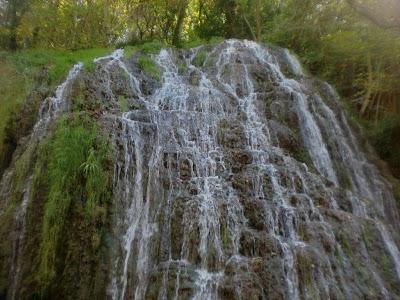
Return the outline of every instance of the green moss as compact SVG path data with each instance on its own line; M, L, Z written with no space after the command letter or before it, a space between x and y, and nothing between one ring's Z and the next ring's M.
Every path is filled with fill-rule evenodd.
M118 100L120 108L122 112L125 112L129 111L129 106L126 98L122 95L118 97Z
M92 61L87 63L84 66L85 71L89 73L93 72L96 68L96 64Z
M299 227L299 236L302 241L308 242L309 240L309 236L306 224L304 223L302 223Z
M228 129L229 127L229 121L226 119L222 119L219 124L219 128L224 129Z
M346 255L348 255L350 258L352 255L352 251L349 238L348 237L346 233L347 232L342 231L339 233L338 240L342 247L342 248Z
M89 93L86 85L84 81L80 81L72 91L71 97L72 99L73 107L73 111L78 112L94 112L99 111L101 107L101 103L99 98L94 97Z
M221 227L220 231L221 241L222 239L222 244L224 248L228 248L230 240L228 230L225 224L224 223Z
M40 261L38 244L39 246L41 244L42 236L41 232L43 216L43 208L48 192L48 178L47 174L48 164L49 148L46 140L37 146L36 151L36 156L33 168L33 175L30 199L27 210L26 219L24 247L24 251L19 259L22 259L21 280L19 288L18 286L19 293L18 297L22 299L40 299L40 285L39 285L36 272L32 272L32 270L38 270Z
M191 39L193 40L186 41L181 45L183 49L192 49L200 46L206 44L207 41L203 39L199 38L195 38L197 39Z
M155 62L150 56L146 55L141 55L138 59L139 66L143 69L143 71L153 78L154 79L158 81L161 81L161 72L158 66Z
M181 60L178 60L178 73L181 75L183 75L187 69L187 67L186 63L183 59L179 59Z
M76 111L82 111L87 110L84 108L87 108L87 103L86 98L84 92L85 86L83 82L80 82L79 85L79 89L77 94L74 98L73 96L73 109Z
M335 246L334 254L336 258L340 264L340 265L342 268L346 265L344 265L344 260L342 256L338 245Z
M10 117L14 111L16 111L18 107L22 102L27 95L30 88L22 74L18 72L11 62L5 57L0 57L0 89L1 93L0 102L0 170L2 167L2 161L4 160L3 156L5 151L4 139L5 129Z
M301 162L307 165L308 167L313 168L313 163L311 159L307 150L303 147L299 147L293 154L293 156L296 160Z
M33 166L34 154L36 147L34 144L30 144L26 150L20 155L15 164L12 184L11 189L11 193L4 211L0 216L0 292L0 296L6 295L9 284L9 277L8 273L11 266L14 246L13 242L15 231L15 215L22 202L24 195L26 184Z
M297 266L297 268L299 276L300 284L303 290L306 288L309 289L313 287L313 260L311 256L306 252L298 252L296 256Z
M388 256L384 255L382 256L381 257L381 266L383 270L383 271L387 278L391 278L393 274L391 274L391 262Z
M370 285L370 279L371 281L370 274L370 270L364 265L353 261L352 266L356 272L357 276L361 282L364 282L367 286Z
M128 45L127 45L123 47L124 51L124 57L127 59L131 57L136 52L141 52L144 54L149 55L154 54L158 54L162 48L167 48L167 46L163 43L159 41L150 41L152 42L147 42L142 44Z
M2 93L0 100L0 173L8 164L9 158L12 154L14 146L6 145L11 143L16 144L18 140L14 141L12 136L6 136L5 130L7 125L10 121L11 116L16 115L23 105L23 101L28 95L37 83L37 78L39 74L46 73L45 79L47 82L48 88L52 89L63 80L70 69L76 62L84 62L87 71L92 71L95 66L92 59L111 53L111 49L98 48L75 51L40 49L32 49L2 54L0 58L0 89ZM15 135L19 137L21 130ZM33 113L37 114L37 110Z
M12 235L14 220L16 204L11 204L5 210L0 217L0 272L0 299L6 299L8 287L9 287L9 272L11 264L12 252Z
M110 195L109 191L110 177L108 163L110 159L108 143L100 137L98 128L90 119L80 116L79 118L65 119L58 126L54 137L50 144L48 170L46 175L49 181L49 191L44 208L42 234L42 241L40 247L40 264L38 272L39 279L44 287L48 287L56 277L60 246L65 232L69 232L67 227L69 215L72 209L82 208L80 215L85 217L84 224L101 224L105 222L106 209ZM96 237L92 235L94 242L93 247L97 247Z
M159 53L161 49L166 48L166 45L163 43L159 41L151 41L137 46L138 48L139 49L146 54L157 54Z
M225 39L224 37L218 36L214 36L210 38L207 42L207 44L212 46L220 43L224 41Z
M196 38L186 41L181 45L182 47L180 48L189 49L190 49L198 47L204 45L209 46L213 46L220 43L224 41L225 39L224 37L214 36L207 39L197 38Z
M371 229L371 225L367 224L364 224L362 234L362 238L367 248L367 249L371 248L373 242L373 238Z
M214 57L211 53L207 58L205 62L205 66L207 67L211 67L215 65L216 58L214 54Z
M338 176L339 182L341 187L345 189L351 189L352 187L352 183L350 178L346 169L344 168L339 167L338 170Z
M396 272L393 267L393 264L391 258L387 255L382 255L380 258L380 266L384 276L385 280L390 286L394 291L400 291L400 288L398 284Z
M137 50L138 52L138 48L134 46L127 46L125 47L124 48L124 57L126 58L130 58Z

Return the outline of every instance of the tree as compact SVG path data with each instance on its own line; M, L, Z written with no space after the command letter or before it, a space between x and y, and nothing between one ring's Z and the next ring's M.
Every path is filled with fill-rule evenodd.
M189 0L180 0L177 2L178 10L177 15L177 19L173 34L173 39L172 41L174 45L178 46L180 45L181 35L183 25L186 14L186 10L187 10L189 2Z
M4 10L3 17L4 18L3 25L7 30L8 35L7 42L7 47L13 50L17 49L18 45L17 40L17 29L20 23L22 17L28 9L29 4L28 0L8 0L2 3L2 9Z

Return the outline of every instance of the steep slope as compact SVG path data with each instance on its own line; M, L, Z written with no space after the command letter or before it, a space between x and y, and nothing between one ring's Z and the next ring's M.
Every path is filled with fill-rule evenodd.
M399 215L391 187L369 159L372 154L364 149L348 124L335 93L329 85L306 76L298 62L287 50L259 45L248 41L229 40L220 44L188 50L163 50L153 56L138 53L125 60L122 49L95 61L96 67L92 72L82 71L79 64L71 71L66 82L57 89L56 96L45 101L36 126L15 153L13 166L3 175L0 193L0 218L8 222L1 236L9 235L13 240L6 255L2 252L2 270L9 273L1 278L10 289L3 289L3 294L16 299L36 296L69 298L164 299L400 299ZM54 254L55 266L50 268L52 261L44 250L46 210L52 191L40 190L41 140L51 144L54 127L62 114L82 116L82 111L98 124L112 151L112 193L108 207L106 199L98 205L103 217L76 227L85 217L72 208L90 206L86 197L72 197L58 222L70 224L55 232L60 236ZM100 234L96 246L82 246L89 238L80 231L95 228ZM31 153L29 166L21 173L17 167L25 153ZM92 142L93 153L98 153L100 143ZM82 175L91 167L89 156ZM91 253L96 256L90 260L81 259ZM71 191L65 189L65 198L70 197ZM75 259L81 264L71 268ZM36 226L34 235L31 226Z

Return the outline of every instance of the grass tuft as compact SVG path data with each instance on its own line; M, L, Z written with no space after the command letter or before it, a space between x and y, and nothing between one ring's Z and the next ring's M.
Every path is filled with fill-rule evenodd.
M129 111L129 107L128 102L126 98L127 97L125 97L121 95L121 96L118 97L118 100L120 107L121 112L127 112Z
M160 70L158 66L155 62L150 56L146 55L141 55L138 59L139 66L143 69L143 71L149 75L154 79L158 81L161 81L161 74Z
M197 67L202 67L204 64L207 58L207 52L204 50L202 50L198 52L196 56L193 60L193 65Z
M165 44L159 41L151 41L137 46L140 50L147 54L157 54L161 51L160 50L167 47Z

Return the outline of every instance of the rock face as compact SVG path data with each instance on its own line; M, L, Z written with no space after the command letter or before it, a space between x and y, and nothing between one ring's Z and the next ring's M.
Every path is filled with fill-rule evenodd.
M104 297L115 299L400 299L400 253L399 216L390 186L360 147L360 143L350 128L338 103L338 97L329 85L305 76L299 63L287 50L265 47L250 41L229 40L215 46L204 46L189 50L163 50L153 58L161 70L162 79L159 83L139 69L136 57L125 60L121 49L108 57L97 59L95 72L77 77L86 82L87 95L100 101L99 122L112 137L114 153L114 183L110 240L109 284ZM120 98L127 102L128 112L121 112ZM3 183L8 179L5 172Z

